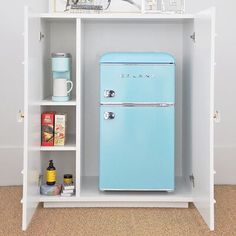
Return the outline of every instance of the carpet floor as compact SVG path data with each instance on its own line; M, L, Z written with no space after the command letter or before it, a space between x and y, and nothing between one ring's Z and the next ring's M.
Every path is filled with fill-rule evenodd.
M215 210L216 228L214 232L210 232L208 228L192 204L188 209L130 208L89 208L57 209L44 209L40 205L26 233L21 231L21 218L22 210L20 202L22 194L22 187L0 187L0 236L16 236L20 235L41 236L81 236L142 236L167 236L169 235L174 236L215 235L236 236L236 186L216 186L215 190L216 206Z

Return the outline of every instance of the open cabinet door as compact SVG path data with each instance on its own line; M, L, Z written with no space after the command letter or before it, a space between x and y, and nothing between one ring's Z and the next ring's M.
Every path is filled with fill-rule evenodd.
M40 18L35 15L31 15L26 6L25 11L24 28L25 26L24 39L24 52L25 56L24 63L24 112L25 116L24 123L24 152L23 175L23 206L22 229L25 231L39 203L39 179L41 167L40 154L40 138L41 134L40 117L40 106L39 101L41 97L42 66L40 38L40 29L41 27Z
M193 138L192 142L193 154L193 165L194 187L193 189L194 203L203 218L211 230L214 230L214 168L213 164L214 154L213 152L214 148L214 118L213 120L214 112L214 65L215 43L215 8L210 9L197 14L194 22L195 28L194 62L193 103L193 119L192 117L193 125Z

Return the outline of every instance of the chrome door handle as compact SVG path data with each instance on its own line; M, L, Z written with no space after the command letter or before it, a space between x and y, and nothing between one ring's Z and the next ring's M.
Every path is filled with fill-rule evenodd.
M104 115L104 119L106 120L110 120L115 119L115 113L111 112L105 112Z
M105 90L104 93L104 97L106 98L110 98L115 97L115 91L111 90Z

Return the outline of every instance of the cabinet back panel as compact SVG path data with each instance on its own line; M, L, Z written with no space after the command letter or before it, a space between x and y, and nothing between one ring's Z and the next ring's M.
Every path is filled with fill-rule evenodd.
M152 22L141 22L137 23L133 22L127 22L123 23L118 21L116 22L88 22L84 21L84 43L82 47L84 48L84 106L84 138L85 142L84 147L84 156L82 162L83 175L90 176L99 176L99 85L100 81L99 74L99 62L100 58L104 53L111 52L170 52L176 59L177 66L176 69L176 176L182 176L182 55L183 45L182 41L183 35L183 24L167 24Z

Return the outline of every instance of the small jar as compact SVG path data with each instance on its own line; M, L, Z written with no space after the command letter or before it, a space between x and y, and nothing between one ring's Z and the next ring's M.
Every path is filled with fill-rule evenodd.
M73 182L73 175L69 174L65 174L64 177L64 181L63 179L64 184L72 184Z

